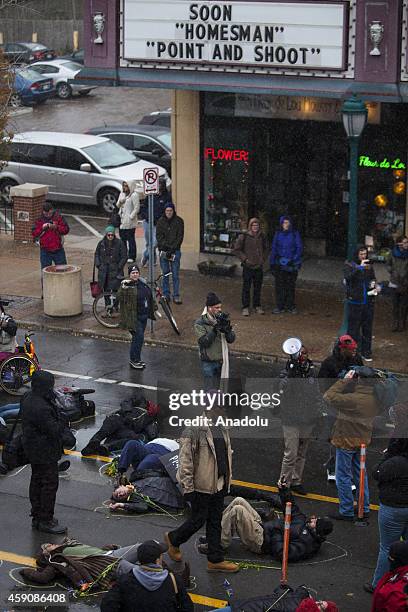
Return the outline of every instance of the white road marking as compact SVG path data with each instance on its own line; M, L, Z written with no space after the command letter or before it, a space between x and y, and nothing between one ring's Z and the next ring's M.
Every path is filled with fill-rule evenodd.
M76 378L84 380L90 380L94 377L70 373L66 372L56 371L48 369L45 370L48 371L53 374L59 376L63 376L71 378Z
M152 390L159 390L159 388L157 387L146 385L136 383L126 382L119 382L118 385L123 386L134 387L147 389Z
M0 219L4 224L6 228L6 232L12 231L13 227L12 223L9 218L7 218L4 214L0 212Z
M94 380L94 382L109 384L117 384L121 386L125 386L132 387L141 388L155 391L160 390L166 390L166 389L153 386L136 383L133 383L124 381L120 381L112 379L99 378L95 379L91 376L87 376L83 375L65 372L57 371L46 368L46 370L53 374L57 376L66 377L75 379L90 380Z
M91 233L95 236L99 238L103 238L103 235L100 233L88 223L83 219L79 216L75 215L71 215L76 221L82 225Z
M107 217L104 217L92 215L81 215L81 218L86 218L102 220L107 221ZM67 213L65 212L64 211L63 216L75 217L75 215L71 213Z

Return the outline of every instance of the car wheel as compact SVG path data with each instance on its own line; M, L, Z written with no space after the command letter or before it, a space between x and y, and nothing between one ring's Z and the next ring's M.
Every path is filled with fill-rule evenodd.
M13 92L10 97L9 103L12 108L19 108L22 104L21 96L18 93L14 92Z
M57 95L60 99L68 99L72 94L72 90L69 84L64 82L58 84L56 89Z
M103 209L103 211L110 215L116 208L116 203L118 199L120 193L117 189L108 187L100 190L97 197L99 206Z
M0 203L2 203L10 206L12 203L10 192L11 187L18 185L18 184L15 180L8 178L6 178L0 181Z

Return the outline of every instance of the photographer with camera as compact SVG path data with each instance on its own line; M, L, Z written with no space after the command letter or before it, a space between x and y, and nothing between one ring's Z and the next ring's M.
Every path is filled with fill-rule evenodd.
M376 279L374 269L372 264L368 258L368 249L361 244L357 249L352 261L345 261L344 274L346 289L346 296L348 311L348 326L347 333L358 343L362 358L366 361L372 361L372 333L374 313L375 297L381 289L376 283Z
M179 275L181 252L180 251L184 236L184 220L176 214L175 208L173 203L170 201L166 203L163 215L158 220L156 228L156 236L160 259L160 263L163 274L163 292L168 301L170 301L170 285L169 278L165 275L172 271L173 293L173 300L175 304L183 304L180 296Z
M215 293L211 292L207 294L206 305L201 316L194 324L194 328L198 341L205 390L220 388L220 381L229 378L229 355L228 344L232 344L235 340L235 335L228 314L222 311L222 304L220 299Z

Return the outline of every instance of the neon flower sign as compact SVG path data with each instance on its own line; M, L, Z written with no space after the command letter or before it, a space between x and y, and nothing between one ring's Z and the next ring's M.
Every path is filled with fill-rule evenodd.
M209 159L213 161L221 160L224 161L241 161L248 162L249 154L248 150L238 149L231 149L221 148L215 149L207 146L204 150L204 155L205 159Z

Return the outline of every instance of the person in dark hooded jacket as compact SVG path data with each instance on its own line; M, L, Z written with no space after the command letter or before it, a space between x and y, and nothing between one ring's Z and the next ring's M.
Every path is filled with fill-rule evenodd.
M387 265L390 276L390 282L389 286L393 289L392 299L393 305L393 319L392 332L405 331L406 327L408 312L408 236L403 236L397 240L395 245L388 259Z
M253 552L257 554L266 554L277 560L282 561L284 536L284 517L279 518L274 512L262 517L242 498L237 498L223 511L221 541L223 548L228 547L231 541L231 525L233 525L244 544ZM333 524L328 518L324 517L319 518L315 516L306 517L302 512L287 488L279 487L280 508L284 509L289 500L292 504L292 517L290 529L290 535L288 557L289 562L297 562L311 557L317 554L322 544L333 529Z
M303 247L299 232L293 229L292 221L290 217L286 215L280 217L280 228L274 235L269 261L272 271L275 276L276 306L272 313L277 314L287 311L293 314L297 312L295 304L295 288L298 271L301 266L301 260Z
M358 344L363 358L367 361L372 361L372 333L374 313L375 297L378 291L375 274L372 264L368 261L368 252L366 246L360 245L356 250L353 260L345 262L344 271L344 275L346 287L346 295L348 314L348 327L347 332Z
M53 374L43 370L33 372L31 384L31 391L25 394L21 401L22 441L24 451L30 463L32 472L30 481L29 496L31 504L32 527L39 531L54 534L64 533L66 529L58 525L58 521L54 520L54 510L59 481L58 476L58 461L63 453L62 434L65 424L55 404L53 391L55 382Z
M163 275L172 272L173 291L173 299L176 304L181 304L179 274L181 254L181 247L184 237L184 222L182 218L177 215L173 202L169 201L165 206L164 212L157 223L156 229L157 243L160 255L160 263ZM165 297L170 301L170 284L168 276L164 276L163 279L163 292Z
M82 449L81 454L86 455L98 454L99 455L108 455L113 450L121 450L128 440L137 440L148 441L156 437L158 431L155 422L155 417L158 411L158 407L150 402L147 401L142 391L136 391L132 398L122 401L119 410L105 418L101 427L92 437L86 446ZM105 444L101 443L105 440Z
M193 612L194 606L179 576L173 574L163 567L163 553L167 551L167 545L153 540L142 543L137 550L137 556L139 563L128 573L119 577L115 585L103 596L101 604L101 612Z
M243 316L248 316L249 312L251 297L251 286L253 283L253 306L256 313L261 314L265 314L261 306L261 294L263 279L263 267L266 260L268 247L266 238L260 228L260 224L259 219L255 217L249 220L248 227L248 231L240 234L235 244L233 253L241 260L243 284L242 289L242 312Z

